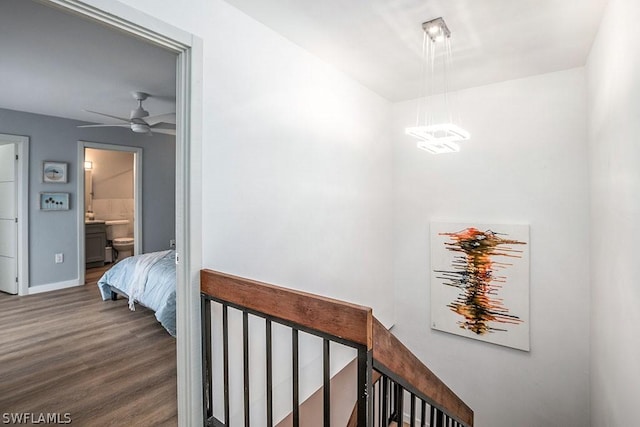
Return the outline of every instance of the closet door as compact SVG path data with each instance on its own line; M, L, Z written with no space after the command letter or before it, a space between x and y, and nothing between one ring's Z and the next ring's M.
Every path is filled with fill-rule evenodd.
M12 143L0 145L0 291L17 295L17 212L16 169L16 146Z

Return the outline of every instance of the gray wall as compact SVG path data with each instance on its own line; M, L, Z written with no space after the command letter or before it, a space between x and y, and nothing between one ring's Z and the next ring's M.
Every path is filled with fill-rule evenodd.
M76 128L82 122L54 117L0 109L0 133L22 135L30 137L29 206L29 264L30 286L34 286L76 280L78 271L77 224L78 210L83 208L77 205L77 148L79 140L137 147L143 147L143 218L143 252L149 252L168 248L169 240L175 237L175 137L163 135L148 136L135 134L122 128L86 129ZM70 194L70 211L46 212L39 210L39 194L43 191L66 192ZM42 184L41 169L44 160L67 162L69 179L67 184ZM54 264L54 253L64 252L64 264Z

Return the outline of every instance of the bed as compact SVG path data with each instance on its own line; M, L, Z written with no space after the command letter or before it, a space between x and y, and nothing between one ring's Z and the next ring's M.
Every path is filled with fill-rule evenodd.
M116 264L102 276L98 282L98 286L103 300L116 300L119 294L129 300L129 308L135 311L135 304L138 303L154 311L156 318L161 324L173 337L176 333L176 283L175 250L168 250L133 256L123 259Z

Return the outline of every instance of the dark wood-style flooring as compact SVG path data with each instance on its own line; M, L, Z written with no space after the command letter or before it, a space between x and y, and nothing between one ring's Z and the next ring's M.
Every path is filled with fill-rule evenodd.
M128 309L126 300L102 301L95 284L104 269L94 269L87 272L87 285L63 290L21 297L0 295L0 413L22 412L35 413L69 413L74 426L177 426L176 363L176 342L156 320L152 311L138 306L134 313Z

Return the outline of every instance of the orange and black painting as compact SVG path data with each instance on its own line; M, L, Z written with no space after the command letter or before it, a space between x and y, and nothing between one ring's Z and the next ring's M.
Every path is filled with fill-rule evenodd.
M509 346L510 334L518 335L517 328L528 320L528 258L527 244L529 228L521 238L511 236L513 226L505 226L509 232L502 231L499 226L487 226L475 225L457 228L438 227L431 235L436 237L437 245L431 249L440 252L440 262L432 266L432 286L440 286L449 289L441 292L432 292L432 296L440 296L436 310L447 310L450 314L434 318L433 326L447 331L453 327L463 331L469 336ZM516 345L516 347L528 347L528 324L526 328L526 345ZM526 260L526 275L522 275L523 264ZM526 287L518 281L526 280ZM499 338L494 335L506 335ZM447 227L454 227L453 223ZM525 294L519 295L522 290Z

